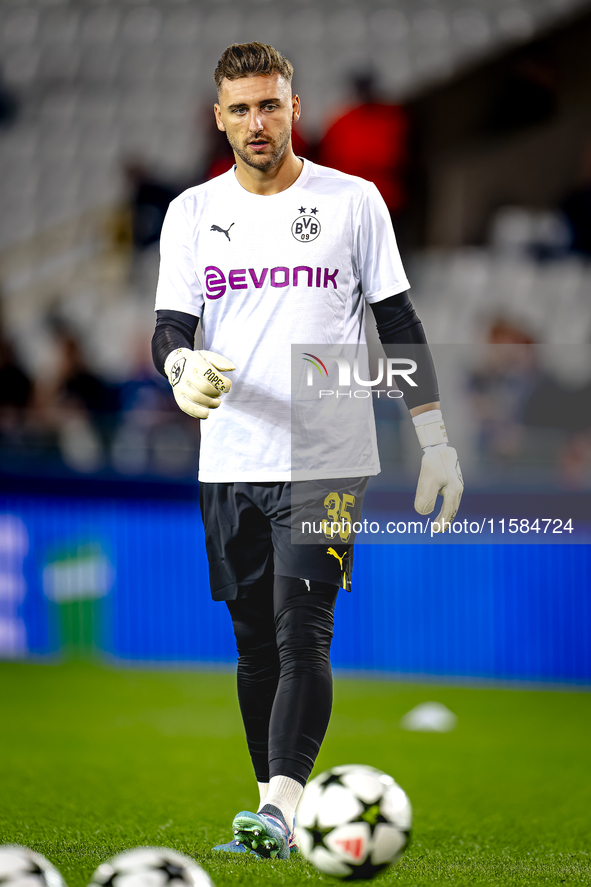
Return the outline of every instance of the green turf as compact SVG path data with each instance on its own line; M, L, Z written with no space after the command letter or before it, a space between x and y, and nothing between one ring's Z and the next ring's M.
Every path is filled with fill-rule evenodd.
M171 846L197 857L219 885L331 884L300 858L281 863L215 855L208 848L231 837L228 827L236 811L256 805L256 788L245 749L232 676L218 673L114 670L87 665L0 664L0 843L17 842L41 851L61 869L70 887L83 887L96 866L117 851L142 844ZM589 831L591 803L589 777L591 722L591 693L462 688L336 678L334 714L316 770L343 763L368 763L391 773L408 792L416 812L413 845L398 866L381 875L374 883L403 885L446 884L551 885L591 882ZM398 727L400 717L413 706L427 700L440 700L458 714L458 728L448 735L408 733Z

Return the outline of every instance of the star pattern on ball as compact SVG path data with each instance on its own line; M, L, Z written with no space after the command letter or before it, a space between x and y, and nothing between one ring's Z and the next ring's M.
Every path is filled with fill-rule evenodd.
M352 868L352 874L343 880L368 880L373 878L376 874L388 867L388 863L375 864L370 861L372 860L368 857L360 864L348 863Z
M379 823L388 823L390 820L382 814L379 801L369 802L370 803L365 802L360 798L358 798L359 803L363 805L363 810L353 821L361 822L360 821L366 822L369 825L372 836L376 827Z
M41 884L45 885L48 883L43 868L38 863L31 859L27 864L26 868L22 870L24 875L38 877ZM0 878L0 884L6 883L4 878ZM6 882L9 881L7 877Z
M320 784L320 786L324 789L333 784L343 785L339 774L329 771L325 778L324 778Z
M47 874L44 868L38 864L35 860L29 859L25 859L22 866L8 873L4 876L0 875L0 886L12 884L29 883L33 877L37 882L40 887L49 887L49 883L47 879Z
M168 860L163 860L162 863L155 867L155 871L161 871L166 877L166 883L177 880L183 881L186 883L190 883L185 870L183 866Z
M311 208L310 212L315 215L317 214L318 210L317 208Z
M109 877L105 879L101 879L100 882L104 887L115 887L115 881L119 874L118 870L113 870L109 876Z
M313 828L307 829L313 841L312 848L313 849L319 846L327 848L324 842L324 838L333 830L332 828L322 829L321 830L316 824Z
M302 214L306 212L306 208L304 207L300 207L299 210L300 213Z

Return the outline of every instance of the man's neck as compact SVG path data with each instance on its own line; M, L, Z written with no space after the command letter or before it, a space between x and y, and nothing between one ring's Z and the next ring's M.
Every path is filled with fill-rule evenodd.
M235 155L236 163L236 177L240 185L246 190L255 194L269 196L285 190L295 182L303 170L303 163L290 149L285 154L278 165L270 170L262 171L252 167L243 162L240 157Z

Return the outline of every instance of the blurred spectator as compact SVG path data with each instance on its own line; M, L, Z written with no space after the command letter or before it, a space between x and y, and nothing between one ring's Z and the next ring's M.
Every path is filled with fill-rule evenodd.
M526 405L538 382L537 357L531 336L524 330L507 318L499 317L490 324L486 340L489 346L485 350L481 367L472 373L469 381L478 427L478 445L481 452L488 457L494 459L514 458L520 453L523 441L523 418Z
M0 128L6 128L13 124L18 117L19 103L16 96L4 82L2 72L0 67Z
M182 191L182 187L174 183L165 181L154 175L140 159L134 158L124 161L123 168L128 187L129 199L132 212L132 239L134 248L140 251L159 241L163 221L170 201Z
M490 221L489 243L496 251L517 256L530 256L540 261L563 258L568 252L570 237L567 223L563 214L555 210L545 210L510 205L499 207L494 213Z
M79 407L97 416L108 415L118 409L118 399L116 389L90 370L79 343L73 334L61 325L56 324L55 332L59 347L59 362L54 383L54 393L60 403Z
M409 128L406 112L402 107L385 101L378 96L373 73L365 72L352 77L354 100L352 105L342 110L330 124L320 143L318 154L318 162L346 173L362 177L375 183L383 197L392 216L396 217L406 205L405 170L408 158L407 141Z
M570 192L562 202L561 208L568 225L570 236L570 248L573 252L586 257L591 257L591 141L587 144L584 152L579 185Z
M204 161L202 169L198 176L199 183L209 180L230 170L235 162L233 152L225 134L218 130L211 107L208 105L202 116L204 122L205 138Z
M588 489L591 485L591 430L589 429L581 433L575 434L567 441L562 451L560 462L560 475L563 486L568 489L575 490Z
M70 467L78 471L93 472L102 466L118 416L119 401L117 388L109 384L90 369L75 336L59 321L53 320L52 325L57 347L57 361L53 374L37 380L34 389L34 422L39 432L55 436L63 461Z
M0 326L0 440L3 445L17 443L22 439L22 432L25 420L25 410L28 404L32 388L31 382L28 376L17 360L12 344L6 337Z
M490 244L496 249L505 253L528 254L538 259L560 259L571 253L591 258L591 140L586 146L583 154L579 182L564 198L555 209L535 209L519 206L502 206L496 209L490 220Z
M149 336L138 332L136 341L128 341L127 346L134 354L133 365L123 382L111 383L91 368L78 338L62 319L58 305L47 323L53 342L52 355L33 382L19 363L11 343L0 327L0 475L60 475L64 466L78 474L112 476L113 469L121 479L140 476L161 480L194 480L197 475L199 440L199 423L179 411L167 380L158 374L153 367Z
M488 345L480 368L472 373L469 382L477 422L479 451L493 461L519 460L530 469L537 469L558 480L568 489L583 489L591 484L591 378L584 379L574 385L567 385L541 366L537 347L527 331L506 318L500 317L491 324L487 338Z
M555 67L546 49L541 45L527 47L514 61L500 83L484 123L485 133L497 135L509 135L532 126L547 122L555 116L558 108L558 99Z
M501 316L496 319L490 326L487 336L487 341L491 344L518 345L532 345L536 342L529 333L523 328L508 319Z
M128 380L121 386L121 420L114 437L112 448L112 464L119 473L129 475L154 473L168 477L196 477L199 442L199 423L179 411L167 380L154 370L149 339L143 335L135 344L135 366Z

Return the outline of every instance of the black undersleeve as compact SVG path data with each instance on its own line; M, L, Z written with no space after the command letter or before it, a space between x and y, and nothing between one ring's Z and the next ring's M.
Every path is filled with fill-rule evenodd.
M272 575L268 572L260 581L260 587L252 590L248 597L226 602L231 615L238 648L238 696L250 754L258 782L268 782L271 777L280 775L289 777L305 785L314 764L328 725L332 704L332 678L330 658L334 610L338 590L336 586L311 581L309 590L304 580Z
M403 392L406 405L409 409L425 404L440 401L436 374L431 355L422 324L416 314L406 291L370 305L375 316L378 335L383 346L393 345L403 346L398 355L417 361L417 369L414 378L418 387L412 387L400 376L397 383ZM387 356L394 356L392 348L385 348Z
M155 367L164 376L164 365L167 357L172 351L182 347L194 349L194 338L198 323L198 318L190 314L182 312L169 310L157 310L156 328L152 340L152 354Z

